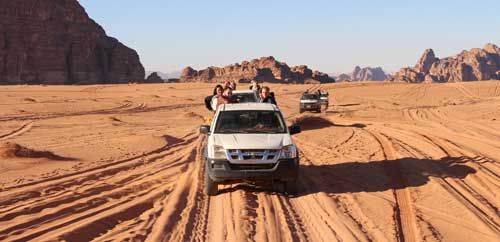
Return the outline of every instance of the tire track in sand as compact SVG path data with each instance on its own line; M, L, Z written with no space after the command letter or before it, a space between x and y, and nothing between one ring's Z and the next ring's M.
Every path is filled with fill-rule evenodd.
M0 141L2 141L10 139L23 134L29 131L33 128L34 122L29 122L14 130L6 134L0 135Z
M198 183L196 179L191 179L192 176L199 171L201 162L201 147L198 141L195 147L184 160L184 167L181 172L175 178L175 184L167 196L162 197L156 201L152 208L146 211L137 218L116 226L105 234L93 240L106 241L118 240L125 241L206 241L207 227L207 217L208 207L210 200L206 198L202 191L203 184Z
M353 180L338 175L334 173L308 173L301 175L300 182L301 190L308 190L313 193L305 198L305 200L292 200L291 202L299 213L305 226L308 237L308 240L317 241L386 241L390 239L375 225L376 223L361 210L362 206L355 201L354 194L349 193L333 194L322 192L323 190L328 191L330 186L338 186L339 183L332 184L332 180L337 180L341 183L360 188L367 188ZM301 163L307 166L311 166L322 165L324 161L318 160L316 156L317 152L314 148L302 145L300 149L302 159ZM372 196L386 201L392 204L392 199L381 194L366 193L365 195ZM346 204L342 198L353 203ZM313 218L321 218L319 222Z
M148 107L147 103L141 103L135 107L132 106L133 102L129 101L125 101L120 105L112 108L92 110L88 111L66 112L62 113L60 112L37 114L33 114L18 116L20 115L5 116L0 118L0 121L29 120L43 120L66 117L73 117L91 115L104 115L119 114L142 113L169 110L187 108L192 108L205 105L203 104L183 104L165 105L152 107Z
M14 241L19 240L23 241L40 237L66 239L71 241L84 238L90 240L109 230L120 226L125 221L135 220L142 214L157 208L158 202L174 191L176 179L175 175L184 170L186 166L193 162L196 151L192 149L192 141L188 140L188 142L171 151L167 148L127 162L132 164L120 167L108 166L103 168L104 173L97 171L83 173L72 179L62 178L58 181L40 183L41 187L35 184L30 187L21 187L21 194L24 199L18 199L18 189L13 189L8 197L3 196L0 226L0 238L7 236Z
M472 224L467 219L456 217L451 214L447 214L433 208L417 205L415 209L423 210L436 214L442 219L450 222L455 221L462 221L460 225L472 232L479 232L472 227L481 224L488 228L493 234L500 232L499 219L499 209L494 205L496 198L495 191L499 188L493 184L498 184L498 180L495 181L496 173L486 168L482 162L489 163L488 159L477 158L475 154L466 151L455 145L450 141L431 134L425 134L409 130L384 127L385 132L393 133L389 139L401 148L409 155L422 159L431 159L444 156L450 158L450 165L457 164L465 164L468 166L473 167L478 171L483 171L483 174L470 174L467 180L463 179L458 179L451 177L429 176L428 179L439 185L450 197L459 202L466 210L470 211L470 215L478 219ZM415 140L422 141L437 148L434 152L429 153L429 150L409 144L402 140ZM428 170L433 170L443 174L447 173L445 169L435 163L424 164ZM423 218L422 214L417 214L419 221L425 223L432 228L431 224ZM439 231L432 229L431 235L439 235ZM488 234L481 233L485 236L492 236ZM419 146L425 146L423 143Z
M499 209L491 203L471 186L462 180L453 180L441 179L443 183L447 186L449 192L455 197L478 217L478 219L495 232L500 233L500 220L497 219L500 214ZM477 163L472 160L468 160L466 155L451 143L433 136L427 134L426 138L435 144L448 154L451 157L462 157L465 163L472 163L471 165L477 169L483 171L491 176L496 176L496 173ZM491 184L495 184L493 181Z
M393 192L396 200L396 204L394 208L394 217L397 226L396 230L398 237L398 241L413 242L421 241L420 235L416 219L416 214L412 205L411 191L405 187L405 181L400 170L399 163L395 162L385 164L385 168L392 181L394 189ZM394 161L399 158L392 144L387 137L380 133L367 130L375 139L380 145L383 151L385 158L385 160Z
M104 172L109 173L122 171L128 169L132 169L144 163L144 160L148 158L155 161L161 157L165 157L171 152L179 148L182 148L197 139L194 133L191 133L179 139L172 137L168 138L173 140L167 142L167 144L157 149L144 153L140 155L116 161L112 161L96 167L92 167L86 170L79 171L72 173L62 175L39 180L28 183L3 188L2 192L7 192L11 191L18 196L20 195L17 189L25 187L37 186L36 190L40 190L39 184L47 187L49 186L53 186L57 184L63 184L67 185L82 177L87 177L92 178L100 172ZM6 199L0 199L0 209Z

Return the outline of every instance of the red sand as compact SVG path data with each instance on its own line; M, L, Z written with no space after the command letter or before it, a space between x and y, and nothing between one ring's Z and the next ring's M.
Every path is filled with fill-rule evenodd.
M197 132L197 127L212 116L202 105L203 97L211 92L212 84L176 84L89 86L0 86L0 142L13 142L33 151L46 151L64 159L44 156L26 157L16 155L0 158L0 240L122 241L127 239L142 241L431 241L500 241L499 195L500 179L500 81L444 84L354 83L323 85L331 94L330 107L322 114L298 114L298 100L301 92L308 88L315 89L318 85L272 85L281 108L289 122L300 121L305 131L293 137L300 148L301 162L300 195L291 197L246 184L221 186L222 194L210 198L202 194L202 139Z

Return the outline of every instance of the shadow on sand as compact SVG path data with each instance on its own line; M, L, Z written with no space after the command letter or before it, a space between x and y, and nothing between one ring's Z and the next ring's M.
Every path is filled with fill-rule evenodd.
M385 191L393 189L403 189L409 187L417 187L425 185L430 181L430 177L434 177L440 179L446 178L459 179L463 179L467 176L477 171L463 163L474 160L473 158L465 157L446 157L438 160L409 158L393 160L388 160L365 162L351 162L335 164L321 165L301 165L300 169L299 186L298 188L299 192L297 196L304 196L310 194L323 192L329 194L335 194L365 192L374 192ZM264 192L272 194L280 193L276 189L272 188L267 183L265 186L259 185L241 183L220 191L220 193L225 193L240 190L252 192Z
M183 140L185 139L175 137L173 136L168 135L164 135L162 136L167 144L168 145L172 145L180 143L186 140Z
M0 144L0 158L43 158L52 160L63 161L77 161L78 159L70 157L66 157L55 154L50 151L41 151L28 148L16 143L8 142L6 143Z
M337 106L347 107L354 106L358 106L362 104L359 103L350 103L346 104L338 104Z
M329 120L319 116L306 116L301 118L300 118L293 123L296 125L300 125L302 130L304 131L321 129L331 127L347 127L358 128L362 128L366 127L366 125L357 123L348 125L336 124Z

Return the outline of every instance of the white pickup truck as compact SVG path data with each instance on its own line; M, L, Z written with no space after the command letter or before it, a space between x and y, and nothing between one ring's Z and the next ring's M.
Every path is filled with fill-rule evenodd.
M238 104L225 104L218 107L211 125L202 125L199 132L207 135L205 151L205 193L212 196L218 194L218 184L231 183L243 181L278 181L283 182L287 193L291 194L295 193L299 167L299 158L297 148L292 139L291 135L301 132L300 126L287 127L281 112L276 105L265 103L242 103Z
M303 113L305 111L312 111L321 112L321 104L320 97L318 94L314 93L303 93L301 97L299 109L299 113Z

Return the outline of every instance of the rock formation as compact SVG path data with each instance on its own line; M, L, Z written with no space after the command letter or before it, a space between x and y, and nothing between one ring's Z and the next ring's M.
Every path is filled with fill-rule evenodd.
M156 72L158 76L162 78L164 80L179 78L181 74L181 70L177 70L179 71L164 72L158 71L146 71L146 76L148 76L154 72Z
M441 59L436 58L432 49L427 49L413 68L407 67L402 69L393 76L392 81L399 81L416 83L425 82L455 82L500 79L500 48L493 44L487 44L483 49L479 48L475 48L468 51L463 51L457 55Z
M421 72L428 73L430 70L432 66L432 64L439 60L439 59L435 57L434 51L431 49L427 49L418 61L414 68L415 71L417 72Z
M336 75L336 80L340 82L347 81L351 81L351 75L349 74L341 74L337 76Z
M336 81L323 72L313 71L304 65L292 67L289 67L287 64L277 61L274 57L270 57L262 57L262 58L235 64L224 67L209 67L203 70L197 71L190 67L187 67L182 71L180 81L183 82L220 82L228 80L239 82L248 82L248 80L256 80L262 82L289 83L305 83L307 80L312 81L317 81L323 83L330 83Z
M351 80L356 81L370 81L368 80L377 81L382 81L387 79L387 76L381 67L377 67L371 68L373 67L367 67L361 68L358 66L356 66L351 76Z
M61 1L47 0L0 0L0 84L19 84L23 83L34 84L115 83L122 83L132 81L143 81L145 72L136 51L127 47L112 37L108 37L103 29L89 17L77 0L65 0Z
M158 74L157 72L153 72L146 78L145 83L163 83L164 81Z
M389 76L385 73L381 67L366 67L362 68L358 66L357 65L351 74L340 74L337 78L338 81L380 81L387 80Z

